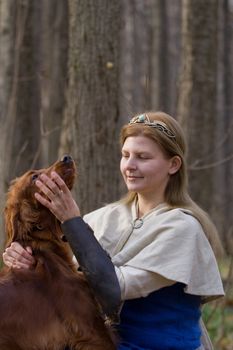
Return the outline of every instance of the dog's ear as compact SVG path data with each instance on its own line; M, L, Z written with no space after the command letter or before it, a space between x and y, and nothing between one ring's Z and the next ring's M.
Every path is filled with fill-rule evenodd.
M32 210L30 204L26 200L22 200L20 204L19 203L14 205L6 206L4 214L5 214L5 229L7 241L7 246L11 244L14 241L20 241L24 240L28 238L28 234L32 231L34 223L36 223L38 218L37 217L37 212Z
M5 223L6 242L6 246L8 246L14 241L18 238L18 229L19 213L17 209L18 208L12 208L6 207L4 211Z

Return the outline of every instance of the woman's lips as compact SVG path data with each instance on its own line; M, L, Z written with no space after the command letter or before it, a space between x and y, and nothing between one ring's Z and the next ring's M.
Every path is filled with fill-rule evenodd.
M129 175L128 177L127 175L127 179L132 180L138 179L142 179L144 177L140 176L133 176Z

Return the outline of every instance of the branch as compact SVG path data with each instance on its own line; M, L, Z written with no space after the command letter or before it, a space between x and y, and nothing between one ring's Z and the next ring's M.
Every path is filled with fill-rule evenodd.
M200 166L198 166L192 165L188 167L188 170L193 171L203 170L213 168L225 163L233 159L233 154L230 155L221 160L211 163ZM196 162L198 162L197 160Z

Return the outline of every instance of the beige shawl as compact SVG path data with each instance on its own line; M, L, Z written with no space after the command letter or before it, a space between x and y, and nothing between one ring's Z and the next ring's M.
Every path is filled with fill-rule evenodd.
M135 228L136 211L135 202L129 207L121 203L113 203L97 210L85 216L84 219L92 228L98 240L103 247L110 255L115 266L118 267L127 266L131 268L143 270L155 273L167 279L186 284L185 293L202 296L203 303L224 295L223 287L216 260L211 247L206 237L200 224L190 211L180 208L170 209L165 204L161 204L142 217L143 223L141 227Z

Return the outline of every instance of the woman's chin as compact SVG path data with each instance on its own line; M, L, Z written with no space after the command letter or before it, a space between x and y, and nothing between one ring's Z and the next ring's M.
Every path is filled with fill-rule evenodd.
M141 192L139 191L143 190L141 186L139 186L131 184L127 184L127 188L129 192Z

